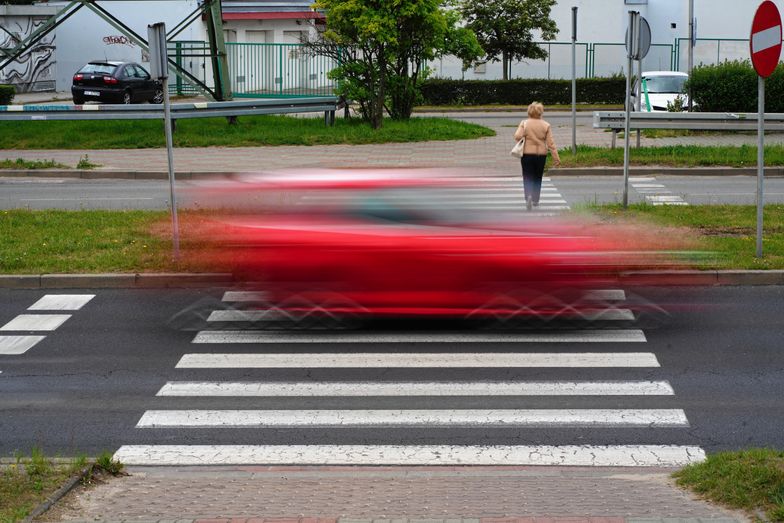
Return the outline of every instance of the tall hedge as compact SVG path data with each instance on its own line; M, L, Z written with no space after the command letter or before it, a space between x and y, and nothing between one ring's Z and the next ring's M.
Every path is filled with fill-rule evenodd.
M0 84L0 105L9 105L13 99L15 95L15 89L13 85L8 85Z
M534 101L538 101L546 105L571 103L571 80L524 79L508 80L468 80L430 79L422 83L423 105L486 105L491 104L526 105ZM625 79L621 77L577 79L577 103L594 103L623 104L625 92Z
M704 65L695 67L687 84L691 88L693 97L699 111L706 112L757 112L758 94L758 77L749 61L729 61L716 65ZM784 65L779 64L773 74L766 80L765 97L766 112L784 112Z

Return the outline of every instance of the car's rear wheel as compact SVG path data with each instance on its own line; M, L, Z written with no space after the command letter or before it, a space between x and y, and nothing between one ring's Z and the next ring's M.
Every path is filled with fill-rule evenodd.
M163 103L164 94L162 89L160 88L156 88L153 98L150 101L150 103L159 104Z
M132 102L132 96L130 91L125 91L123 92L122 103L125 104L131 104Z

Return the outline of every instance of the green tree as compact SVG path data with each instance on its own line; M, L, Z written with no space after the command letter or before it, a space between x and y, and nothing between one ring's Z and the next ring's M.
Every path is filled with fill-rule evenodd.
M336 93L358 103L362 117L375 128L382 127L384 111L388 111L393 118L408 119L419 95L419 83L427 76L426 61L445 54L455 54L465 61L475 60L483 53L472 31L458 27L459 14L441 6L439 0L316 0L314 8L326 12L326 28L316 40L306 43L311 53L332 57L339 65L328 75L337 82Z
M551 9L557 0L461 0L460 10L467 23L467 27L473 30L485 52L488 60L496 62L500 60L503 64L503 80L509 79L511 62L526 59L546 59L547 52L533 42L534 31L539 31L540 38L547 41L554 39L558 31L556 24L550 17Z

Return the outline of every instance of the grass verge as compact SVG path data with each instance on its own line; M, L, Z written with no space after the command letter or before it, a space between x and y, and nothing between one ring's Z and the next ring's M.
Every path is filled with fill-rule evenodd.
M661 206L654 206L646 204L635 204L624 211L619 204L591 208L605 219L627 222L632 221L642 222L661 227L672 227L688 230L700 249L711 254L704 259L704 269L784 269L784 205L766 205L764 211L763 258L755 258L756 240L756 207L748 205Z
M382 129L374 130L357 119L337 119L333 127L326 127L322 118L306 118L272 115L240 117L236 124L229 124L225 118L186 119L177 121L174 143L176 147L291 145L363 144L471 139L495 135L494 131L482 126L445 118L413 118L408 121L385 120ZM44 126L39 122L0 122L0 149L128 149L165 147L162 121L121 121L47 121Z
M93 464L88 463L87 457L82 456L69 460L47 458L40 449L34 448L29 457L17 454L14 461L5 465L0 465L0 523L12 523L26 518L42 503L64 485L71 478L87 469L87 474L84 479L89 482L95 473L120 474L124 465L114 460L109 452L103 452Z
M68 169L68 166L52 160L26 160L18 157L16 160L6 159L0 161L0 169L38 170L39 169Z
M750 449L741 451L727 452L709 455L704 462L690 465L674 474L677 484L688 488L710 500L733 508L745 510L757 516L763 513L769 521L784 521L784 452L770 449Z
M189 232L192 225L198 227L203 221L205 211L180 211L182 259L178 262L172 261L168 213L164 211L117 211L95 210L73 211L47 210L10 210L0 212L0 274L139 272L193 272L214 270L206 256L188 256L188 252L206 252L205 245L199 244ZM763 244L764 258L755 258L756 211L754 206L722 205L690 206L656 206L637 204L624 211L619 205L589 207L605 220L626 223L641 223L661 230L662 238L668 237L669 232L676 228L694 240L699 250L711 254L701 257L703 269L784 269L784 205L766 205L764 215L765 231Z
M527 109L527 105L488 104L482 105L424 105L415 107L414 112L434 112L465 111L465 112L476 111L520 112L523 116ZM623 104L584 104L578 103L575 109L579 112L590 111L604 111L623 110ZM548 112L559 111L571 111L571 104L554 104L545 106Z
M748 145L736 146L698 146L679 145L669 146L632 148L630 154L630 164L638 166L652 165L678 167L704 167L708 166L753 167L757 165L756 153L757 147ZM574 156L569 148L560 149L559 153L563 167L582 167L623 166L623 147L612 149L603 147L577 146L577 152ZM765 149L765 163L769 166L784 166L784 145L767 145Z

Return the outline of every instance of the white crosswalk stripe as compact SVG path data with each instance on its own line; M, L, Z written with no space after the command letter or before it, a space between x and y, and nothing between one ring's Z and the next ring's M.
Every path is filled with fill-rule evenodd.
M634 189L639 193L644 196L646 202L656 206L661 205L688 205L681 196L672 195L671 191L667 190L664 184L658 183L655 177L629 177L629 182Z
M620 396L653 395L672 396L675 392L667 381L587 382L315 382L303 381L299 382L168 382L158 391L157 396L191 397L360 397L375 396L394 397L417 396Z
M263 308L265 293L245 290L227 291L221 299L232 309L211 311L208 324L230 323L232 330L203 330L192 339L193 347L229 347L236 343L252 349L246 352L218 351L184 353L174 368L179 372L244 376L245 380L167 381L157 393L159 399L177 402L173 409L147 409L135 425L148 439L164 429L169 443L171 431L210 430L253 432L266 430L329 431L331 439L343 429L369 430L410 428L425 434L429 429L563 431L564 445L419 445L415 444L321 445L264 444L263 435L259 445L124 445L114 456L129 465L558 465L585 466L680 466L705 459L704 451L696 445L652 444L635 438L632 444L616 444L627 431L678 431L690 427L686 412L672 405L676 392L667 380L623 380L624 374L645 368L646 378L661 367L654 352L628 352L626 344L647 342L644 331L634 328L635 313L622 305L628 299L623 289L594 289L583 296L593 307L585 319L604 321L616 328L537 331L402 332L259 330L248 324L277 318L278 313ZM438 369L541 369L558 379L449 379ZM362 372L406 371L424 372L431 379L354 379ZM570 444L570 434L585 442L584 431L612 430L614 445ZM307 372L308 379L249 379L253 372L288 373L298 370ZM618 351L578 352L572 349L584 343L620 343ZM478 347L486 343L503 344L504 350L462 352L468 342ZM575 372L597 372L606 379L561 379ZM565 343L565 350L546 352L537 350L538 344ZM370 352L343 351L340 346L365 348L366 344L387 348ZM415 351L410 344L438 344L436 351ZM315 373L329 371L334 379L322 379ZM527 352L513 350L521 343L533 349ZM329 399L327 409L315 402ZM303 345L314 350L298 352ZM559 202L557 197L541 201Z

